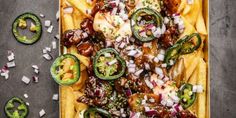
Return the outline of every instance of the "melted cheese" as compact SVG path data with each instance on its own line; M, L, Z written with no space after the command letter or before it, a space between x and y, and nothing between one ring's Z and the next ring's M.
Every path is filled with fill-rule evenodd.
M93 27L95 31L101 31L104 35L106 38L111 39L111 40L117 38L115 37L120 36L124 37L127 36L131 36L132 34L130 23L130 22L128 19L125 23L120 16L114 15L110 15L110 13L101 13L99 12L95 15Z

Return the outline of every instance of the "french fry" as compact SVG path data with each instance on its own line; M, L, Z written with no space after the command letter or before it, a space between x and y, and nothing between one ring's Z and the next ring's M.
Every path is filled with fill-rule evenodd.
M70 30L74 29L74 25L73 21L72 14L64 14L63 17L64 24L63 27L64 25L63 31Z
M90 6L87 4L86 3L84 0L67 0L72 6L80 11L82 12L80 13L82 13L88 17L91 18L91 16L88 12L88 10L91 10L92 8L92 6Z
M74 28L76 29L80 29L80 25L82 21L87 17L77 9L74 9L72 16L73 18Z
M200 6L201 8L200 4L200 0L194 0L194 3L192 4L187 4L185 8L185 10L184 10L182 15L185 17L188 22L194 26L195 26L197 19L198 16L201 11L200 10Z
M73 93L73 89L71 87L67 86L63 86L60 88L61 92L61 118L74 118L75 114L75 109L74 111L75 107L74 102L75 98Z
M206 105L207 101L206 102L207 98L206 100L207 96L206 98L207 93L206 95L207 87L207 69L205 61L201 58L199 62L198 69L199 67L199 72L197 82L198 85L202 85L204 91L202 93L198 93L197 101L198 105L198 115L197 113L198 118L205 118L206 116L206 112L207 108L206 110L207 103Z
M202 12L200 12L197 19L196 24L196 29L199 33L203 35L207 35L206 25L205 24ZM203 3L202 2L204 1L200 0L199 0L200 2L200 11L202 11L202 5Z
M72 86L73 90L76 90L77 91L81 89L85 86L85 82L88 78L88 75L86 70L82 71L81 70L81 75L79 81L78 81L73 85Z
M184 60L184 64L186 71L185 70L185 75L183 81L186 82L188 81L189 77L190 77L197 66L200 56L200 51L196 51L194 52L189 54L183 55L179 58L183 58Z
M72 46L68 49L68 53L70 53L76 56L80 61L82 63L87 67L89 67L90 63L90 58L79 54L76 52L78 52L76 46Z
M185 17L181 16L182 21L183 20L185 28L184 32L182 33L179 39L180 39L185 36L188 35L189 35L196 32L196 31L193 25L192 25L187 21Z

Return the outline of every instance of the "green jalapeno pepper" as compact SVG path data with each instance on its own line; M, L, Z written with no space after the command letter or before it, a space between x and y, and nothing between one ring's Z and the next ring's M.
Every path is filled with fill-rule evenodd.
M73 84L79 80L80 76L80 61L74 55L70 54L65 54L60 56L59 56L53 63L50 70L51 74L53 78L58 84L63 85L69 85Z
M170 65L170 60L176 60L180 55L184 54L188 54L193 52L199 48L201 44L202 41L200 35L198 33L194 33L190 35L186 35L186 36L182 38L178 41L171 47L167 49L165 56L164 62L166 63L169 68ZM196 38L193 37L197 36L196 37Z
M103 109L99 108L91 108L87 109L84 113L84 118L90 118L90 114L91 115L97 116L95 115L98 114L102 116L104 118L104 117L107 118L111 118L111 114L107 111Z
M17 41L24 44L32 44L39 40L41 36L42 32L42 27L40 19L34 14L32 13L25 13L23 14L22 14L16 18L12 25L12 32ZM20 34L18 30L18 27L22 29L28 28L27 27L26 19L31 19L34 23L32 24L36 24L30 27L30 31L34 32L34 35L30 38L26 36Z
M93 67L95 75L99 78L105 80L111 80L116 79L122 76L125 72L126 65L125 60L121 58L116 50L112 48L105 48L107 49L103 49L97 52L95 58L93 60Z
M183 84L180 88L179 93L178 91L178 95L180 99L180 103L184 109L185 109L191 106L194 102L196 98L196 93L192 92L193 86L194 85L190 84L186 83L187 84Z
M28 114L29 110L28 111L28 106L26 104L22 99L17 97L14 97L9 100L7 102L4 108L5 113L8 118L26 118Z
M157 37L153 34L152 27L161 27L162 25L163 18L162 17L159 13L152 9L148 8L140 8L133 13L131 17L131 29L135 38L142 42L147 42L152 40L156 38Z

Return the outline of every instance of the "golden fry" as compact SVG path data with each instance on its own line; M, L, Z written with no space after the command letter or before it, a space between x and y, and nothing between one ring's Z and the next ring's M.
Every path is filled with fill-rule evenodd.
M77 90L75 91L79 90L84 87L85 83L85 82L88 78L88 75L86 70L82 71L81 70L81 75L79 81L78 81L73 85L72 86L73 90Z
M74 29L74 25L73 21L72 14L64 14L63 17L64 24L62 25L64 26L63 31L70 30Z
M207 69L205 61L201 58L199 62L198 69L199 67L199 72L197 82L198 85L202 85L203 86L203 90L205 90L201 93L199 93L197 98L198 100L197 99L198 107L198 115L197 113L198 118L205 118L206 116L206 112L207 108L206 110L207 103L206 105L207 101L206 102L207 98L206 100L207 96L206 98L207 93L206 95L207 87L207 71L206 71Z
M199 33L203 35L207 35L206 25L205 24L202 12L200 12L197 19L196 24L196 29ZM200 0L200 11L202 11L202 0Z

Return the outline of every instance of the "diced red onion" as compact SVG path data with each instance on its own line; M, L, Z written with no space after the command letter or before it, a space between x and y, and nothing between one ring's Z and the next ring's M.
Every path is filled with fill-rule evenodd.
M129 73L134 73L135 72L135 68L129 67L128 70Z
M52 31L54 27L51 25L47 30L48 33L52 33Z
M57 48L56 41L52 41L52 48L55 49Z
M15 62L13 60L12 62L8 62L7 65L8 68L12 68L16 66Z
M146 115L149 117L152 117L156 115L157 113L157 111L155 110L148 110L150 111L146 111Z
M43 57L47 60L52 60L52 56L51 55L46 53L46 54L43 55Z
M109 62L108 61L108 65L112 65L117 63L118 62L117 59L115 59L113 60Z
M154 87L152 83L147 79L145 79L145 82L147 86L151 89L155 88Z
M45 25L44 23L45 27L47 27L51 26L51 21L49 20L45 20Z
M152 81L151 82L154 88L155 87L157 86L157 84L154 80Z
M131 56L135 56L138 52L136 50L132 50L128 52L128 55Z
M7 56L8 60L9 61L13 61L14 59L14 53L12 51L8 51L8 58Z
M33 76L33 78L32 76L33 82L38 83L39 82L39 78L37 76Z
M46 113L44 109L42 109L41 111L40 109L39 116L42 117L46 114Z
M158 54L157 57L160 61L164 61L164 55L162 54Z
M163 72L161 68L157 67L155 67L155 70L156 74L161 75L159 74L163 74Z
M30 83L30 79L28 77L24 76L23 75L22 80L25 84L29 84Z
M154 62L158 63L159 61L159 60L156 56L154 59Z
M111 15L116 15L118 8L116 7L112 9Z
M59 98L58 94L53 94L52 100L53 100L57 101Z
M128 96L128 97L132 95L132 93L131 89L127 89L126 91L125 89L126 96Z
M60 14L59 9L56 14L56 19L59 20L60 16Z
M135 72L135 76L139 77L140 75L143 71L143 69L141 69Z
M125 42L121 42L121 45L120 43L119 48L123 49L126 44Z

